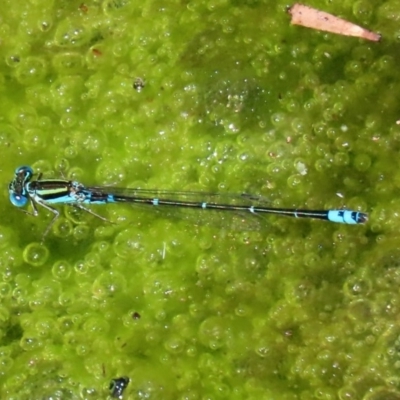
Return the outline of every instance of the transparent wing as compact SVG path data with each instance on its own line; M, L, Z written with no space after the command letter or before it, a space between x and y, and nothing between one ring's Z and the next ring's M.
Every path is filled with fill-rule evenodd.
M127 188L96 186L91 186L86 188L87 190L98 191L113 195L121 195L134 198L139 197L152 199L154 198L172 200L170 201L184 202L188 201L190 202L223 204L232 205L247 205L272 206L265 197L244 193L216 193L208 192L186 191L163 190L155 189Z
M137 204L133 202L132 206L157 214L167 218L175 218L188 221L197 225L201 225L214 226L230 230L247 231L260 230L264 224L265 219L258 214L254 214L249 211L223 210L203 209L200 206L195 208L176 205L161 205L157 206L149 204ZM118 196L125 196L133 199L138 197L143 198L165 200L173 202L191 202L200 204L205 203L221 204L231 206L243 205L249 208L252 206L271 206L263 197L247 194L198 192L194 191L183 191L124 188L97 186L86 187L87 190L100 192Z

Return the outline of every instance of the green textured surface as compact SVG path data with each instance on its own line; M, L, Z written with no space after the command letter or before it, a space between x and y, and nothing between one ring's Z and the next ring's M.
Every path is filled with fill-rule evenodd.
M0 205L0 398L5 399L107 399L110 379L125 375L132 379L122 398L198 400L231 399L305 400L310 399L369 400L400 399L400 328L399 319L400 249L399 161L400 139L399 65L400 7L397 1L317 2L311 4L383 33L382 43L372 43L291 26L283 2L223 0L197 1L33 1L19 2L3 1L0 25L0 178L4 185ZM261 219L262 229L246 231L227 230L222 219L204 226L123 205L104 207L95 210L118 224L110 224L67 208L43 244L40 239L51 217L44 209L37 219L24 214L9 204L7 186L17 165L29 165L46 176L66 175L91 184L189 190L248 192L267 197L275 206L321 208L346 206L371 212L367 226L348 226L273 217ZM146 83L140 92L132 87L137 77Z

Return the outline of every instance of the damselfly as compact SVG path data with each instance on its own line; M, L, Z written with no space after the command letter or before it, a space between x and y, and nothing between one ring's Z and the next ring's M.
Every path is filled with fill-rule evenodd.
M218 210L222 212L246 212L253 215L264 214L271 214L301 218L309 218L325 220L336 223L351 224L363 224L369 219L366 213L343 209L319 210L275 208L265 206L255 197L246 194L226 197L216 194L193 192L152 190L91 186L86 186L77 181L62 179L43 179L41 173L35 181L32 167L22 166L16 169L14 178L9 185L9 194L11 203L18 207L24 207L29 201L33 209L32 213L25 211L26 213L38 216L37 204L52 212L54 216L43 235L46 235L59 216L59 211L52 205L69 204L84 210L104 220L107 220L83 206L94 204L122 203L143 204L151 206L177 208L175 207L198 209L204 212L208 210ZM224 203L217 200L224 197Z

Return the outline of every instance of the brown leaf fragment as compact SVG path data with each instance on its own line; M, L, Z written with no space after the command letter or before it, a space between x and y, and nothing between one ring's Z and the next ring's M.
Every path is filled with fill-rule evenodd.
M310 28L342 35L347 36L352 36L361 38L372 41L380 41L381 35L366 29L328 13L297 3L295 3L288 11L291 15L291 24L304 26Z

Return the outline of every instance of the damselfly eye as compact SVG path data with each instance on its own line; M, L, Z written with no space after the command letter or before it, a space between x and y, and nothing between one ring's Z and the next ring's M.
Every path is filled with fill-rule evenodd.
M15 175L24 175L24 176L29 178L33 175L33 171L31 167L27 166L19 166L15 171Z
M23 207L27 204L28 200L29 199L25 196L20 194L13 193L10 193L10 200L13 205L17 207Z

